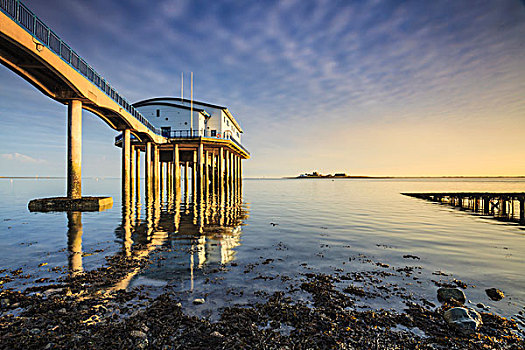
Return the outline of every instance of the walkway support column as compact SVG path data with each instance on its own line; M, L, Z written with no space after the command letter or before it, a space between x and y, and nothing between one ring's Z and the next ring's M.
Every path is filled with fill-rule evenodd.
M224 152L222 146L219 150L218 160L217 169L218 179L217 177L218 185L218 192L219 196L222 196L224 192L224 166L223 168L224 160Z
M136 202L139 203L140 201L140 149L136 148L135 170L135 174L136 184L135 182L136 188L135 187Z
M184 190L185 196L187 199L188 195L188 174L189 162L185 162L184 173Z
M198 180L197 178L198 186L197 184L198 190L198 196L199 200L203 200L203 164L203 150L204 148L202 143L200 143L199 146L197 154L198 168Z
M68 105L68 170L67 193L67 197L71 199L81 198L81 157L82 135L82 102L79 100L71 100Z
M151 196L152 188L152 169L151 165L152 161L151 157L152 155L152 146L151 142L147 142L146 144L145 155L145 180L146 196L149 197Z
M130 157L131 151L130 153L131 148L130 141L130 129L124 129L122 135L123 135L122 140L122 205L129 205L130 193Z
M206 197L207 198L209 194L209 152L207 149L204 153L204 194Z
M152 144L152 189L155 199L158 195L159 184L158 183L159 169L158 148L156 144Z
M173 187L173 191L176 197L176 198L180 198L181 192L181 187L180 180L181 182L180 161L180 157L178 144L174 144L173 151L173 165L172 174L173 184L172 182Z

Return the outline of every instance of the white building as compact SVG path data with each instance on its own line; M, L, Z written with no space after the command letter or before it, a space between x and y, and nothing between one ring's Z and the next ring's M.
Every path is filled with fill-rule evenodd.
M242 129L233 116L226 107L211 104L197 101L193 101L193 119L191 115L191 104L190 100L178 98L163 97L144 100L138 102L133 105L149 122L157 128L161 129L164 136L174 138L196 136L228 139L232 139L240 144L241 140Z

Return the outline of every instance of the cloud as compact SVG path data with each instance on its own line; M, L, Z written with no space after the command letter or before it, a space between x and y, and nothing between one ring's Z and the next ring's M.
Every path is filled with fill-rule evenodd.
M15 153L8 153L0 154L0 158L5 159L10 161L14 161L22 163L28 163L39 164L46 163L46 160L42 159L38 159L22 154L14 152Z

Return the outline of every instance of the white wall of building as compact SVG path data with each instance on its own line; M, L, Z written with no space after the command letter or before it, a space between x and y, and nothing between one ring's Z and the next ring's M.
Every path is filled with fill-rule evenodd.
M137 110L157 128L170 127L171 131L182 130L190 130L190 110L184 107L190 107L189 102L185 102L170 100L159 100L145 106L137 107ZM224 139L228 135L240 143L241 141L241 133L224 110L220 108L215 108L194 103L193 120L193 131L200 131L202 136L209 137L219 136ZM183 107L170 106L162 105L163 102L173 104L182 105ZM204 109L205 113L198 111Z
M156 128L170 127L172 131L179 130L190 130L191 120L190 110L183 108L179 108L171 106L157 105L149 105L147 106L138 107L137 110L153 124ZM204 132L206 118L200 111L193 111L193 130Z

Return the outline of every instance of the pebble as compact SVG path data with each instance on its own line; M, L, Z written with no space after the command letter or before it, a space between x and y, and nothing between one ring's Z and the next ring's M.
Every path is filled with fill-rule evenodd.
M224 337L222 334L217 331L215 331L210 334L211 336L220 337L220 338Z
M41 333L41 330L37 328L34 328L30 330L30 333L34 335L37 335Z
M461 290L457 288L439 288L437 292L437 297L440 302L449 302L453 300L455 300L461 303L461 304L465 303L466 298L464 292Z
M143 339L147 338L147 334L139 330L134 330L130 332L130 335L135 338L139 338Z
M205 302L206 301L202 298L198 298L193 300L193 304L204 304Z
M495 288L488 288L490 289L486 289L485 291L487 295L490 298L495 301L498 301L504 298L505 297L504 293L500 290Z
M455 307L446 311L443 315L444 318L447 323L457 328L462 332L469 333L477 330L478 327L482 324L482 320L481 316L478 312L474 310L469 308L459 307Z

